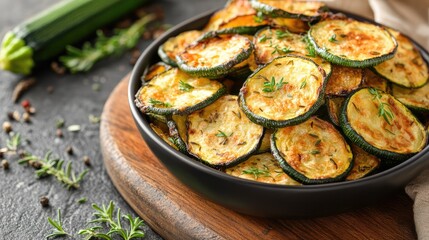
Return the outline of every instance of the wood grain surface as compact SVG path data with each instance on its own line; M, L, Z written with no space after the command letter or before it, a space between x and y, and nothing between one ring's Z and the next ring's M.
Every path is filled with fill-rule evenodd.
M412 202L402 190L391 198L377 204L338 215L318 218L300 219L264 219L243 215L227 209L197 195L172 176L156 158L149 149L140 135L135 125L130 112L127 99L127 91L128 77L125 77L112 93L104 107L100 132L101 146L105 165L109 175L117 189L134 210L157 232L166 239L416 239L416 235L413 221Z

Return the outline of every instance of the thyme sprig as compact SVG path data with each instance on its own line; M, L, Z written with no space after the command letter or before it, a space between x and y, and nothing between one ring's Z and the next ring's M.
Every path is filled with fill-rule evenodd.
M16 152L19 147L21 144L21 135L18 133L13 133L15 134L11 134L10 138L6 140L6 147L8 151L12 152Z
M172 107L172 105L171 104L167 102L164 102L151 98L150 97L149 102L152 105L157 105L167 107Z
M278 39L280 39L291 36L291 33L287 30L281 30L279 29L275 31L275 33Z
M334 34L330 36L328 40L331 42L334 42L335 43L339 41L336 39L336 34Z
M99 231L105 228L100 225L93 226L79 231L78 234L86 236L85 239L90 239L99 238L108 240L113 239L114 236L118 236L125 240L128 240L138 238L142 238L146 235L141 229L145 222L138 217L133 218L130 214L122 215L119 207L116 212L116 216L114 216L115 210L115 206L112 200L108 206L102 205L101 207L95 204L91 205L95 211L94 216L97 218L88 223L93 223L104 224L110 229L106 234ZM127 219L130 228L125 230L121 222L121 218Z
M310 42L310 41L307 35L303 38L303 42L304 41L306 45L306 49L308 53L307 52L306 56L311 57L315 57L317 56L316 51Z
M268 169L260 169L253 166L251 166L251 167L242 171L243 174L250 174L254 176L254 179L256 179L260 176L266 176L266 177L270 176Z
M391 123L392 119L393 121L394 115L390 109L390 105L381 101L382 96L378 90L374 88L370 88L368 89L370 94L373 95L373 100L377 100L378 104L378 115L379 117L383 117L386 122L390 125L391 125Z
M58 209L57 212L57 219L55 220L51 219L53 218L48 217L48 221L54 228L52 233L45 237L48 238L52 238L66 236L70 236L63 228L62 224L61 213L60 209Z
M234 134L232 133L229 135L228 135L224 132L220 130L218 130L218 134L217 132L216 137L224 138L223 139L220 143L220 144L225 145L227 142L229 137L230 137Z
M51 158L52 152L48 152L43 158L38 157L31 154L28 154L17 162L20 164L30 163L33 166L37 166L36 174L38 178L49 176L53 176L61 182L62 182L67 189L77 189L80 187L79 182L81 182L88 171L88 169L82 171L76 178L76 175L72 168L72 163L68 162L64 168L63 166L65 161L58 158Z
M263 84L263 88L262 91L265 92L274 92L282 88L284 86L282 85L288 84L288 82L284 82L284 77L281 77L279 81L277 83L274 75L273 77L272 75L271 80L268 80L265 76L264 78L265 80Z
M187 83L182 80L180 80L179 83L179 90L186 92L188 92L192 89L193 89L195 88L191 85Z
M60 57L60 60L64 65L68 69L73 73L82 72L86 72L90 70L96 62L108 56L122 53L123 52L136 46L142 34L147 28L148 23L149 23L156 19L154 14L148 14L134 23L129 28L123 29L116 29L114 35L110 37L105 36L102 31L97 31L97 37L93 45L89 42L84 43L82 49L79 49L70 45L66 47L66 55Z

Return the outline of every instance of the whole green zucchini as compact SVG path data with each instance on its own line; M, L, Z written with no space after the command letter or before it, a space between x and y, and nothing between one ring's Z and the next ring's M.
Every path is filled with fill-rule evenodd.
M142 4L147 0L64 0L17 26L6 34L3 40L0 51L0 69L7 70L15 73L24 74L29 74L35 65L45 62L50 60L62 52L67 45L73 44L82 40L89 35L93 33L99 28L119 18Z

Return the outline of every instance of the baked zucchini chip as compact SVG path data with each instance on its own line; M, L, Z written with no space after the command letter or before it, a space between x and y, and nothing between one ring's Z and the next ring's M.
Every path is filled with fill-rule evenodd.
M331 64L323 59L319 57L314 53L312 54L306 41L305 36L289 32L286 28L264 28L256 33L253 41L255 48L254 52L255 58L256 63L260 65L266 64L276 58L280 56L284 56L290 54L302 56L309 58L319 65L324 69L327 76L331 75Z
M300 124L277 129L272 136L271 141L271 149L275 158L279 161L280 165L286 173L297 181L306 184L317 184L342 181L345 178L353 166L353 155L349 145L338 130L331 124L316 117L313 117Z
M212 103L226 92L225 87L219 82L205 78L197 77L193 77L183 72L176 68L173 68L153 78L151 81L144 83L137 93L135 101L137 107L144 113L148 112L162 115L175 114L179 114L183 115L202 108Z
M158 54L162 61L172 66L177 66L176 60L176 56L180 53L189 45L193 42L197 40L198 40L202 33L201 31L195 30L190 30L192 31L187 31L183 32L176 36L170 38L165 42L158 48Z
M428 68L426 63L423 59L419 51L407 37L400 33L396 31L389 29L389 31L396 39L398 43L398 50L393 58L378 65L374 66L374 70L379 74L391 82L409 88L417 88L423 86L427 82L428 78Z
M280 166L278 162L271 153L261 153L263 154L254 155L250 157L250 158L234 167L228 168L225 171L227 174L241 178L260 182L273 184L288 185L302 185L296 181L286 174Z
M360 86L363 80L363 70L358 68L353 68L336 65L333 66L332 73L327 83L326 88L325 95L342 96L347 96L351 92L356 89Z
M293 18L298 18L304 20L314 20L320 18L321 12L325 11L326 7L325 3L317 1L307 1L285 0L250 0L252 7L261 12L271 17L278 18L276 17Z
M309 29L309 25L307 21L299 20L301 19L287 18L269 18L270 23L268 24L274 28L285 28L289 31L295 33L301 34L306 33Z
M178 150L182 152L183 153L187 153L187 149L186 138L187 140L186 131L186 120L187 116L185 115L174 115L173 114L172 119L168 120L167 125L169 130L169 134Z
M350 67L354 67L363 68L373 66L392 58L396 52L398 44L395 39L388 31L381 27L372 24L349 19L344 20L336 19L322 21L312 26L308 32L308 38L317 53L328 61L335 64Z
M346 179L348 181L359 179L367 176L373 173L380 167L381 163L380 159L377 157L364 151L364 150L357 146L353 144L352 143L351 148L353 153L354 159L353 158L354 163L353 167L347 176Z
M249 158L259 147L264 130L262 126L256 124L250 121L240 109L237 102L237 96L229 95L225 95L210 105L202 109L189 114L187 120L188 132L188 152L207 165L217 168L231 167Z
M253 15L257 14L250 4L249 0L229 0L226 4L224 8L214 13L207 24L203 30L205 32L213 31L218 30L221 25L237 17L238 16Z
M423 87L417 88L406 88L399 86L395 84L392 84L391 89L391 94L401 102L409 108L416 111L416 112L429 113L429 83L426 83Z
M158 126L152 123L150 123L150 126L153 131L163 140L169 145L174 148L174 149L179 150L175 143L175 139L169 136L168 133L167 133Z
M259 69L248 78L241 89L239 95L239 100L240 106L247 116L254 122L268 128L277 128L297 124L306 120L322 105L323 101L326 78L324 71L308 58L289 55L291 56L278 57Z
M157 62L148 68L143 75L142 80L144 82L150 81L152 78L170 69L171 67L171 66L163 62Z
M364 76L363 81L361 86L364 87L375 88L380 90L384 92L388 92L388 87L389 89L388 82L388 81L372 71L371 69L365 68L364 71Z
M271 135L273 134L274 130L272 129L265 129L264 134L261 141L261 144L258 150L257 149L257 153L261 153L270 152L271 149L270 148Z
M205 77L213 79L220 78L226 75L232 71L234 66L244 61L249 57L253 50L253 44L247 37L240 35L223 35L221 36L200 40L189 46L180 54L176 57L179 68L183 71L191 75L196 76Z
M326 99L326 104L328 112L329 117L332 122L337 126L340 126L339 121L340 116L341 112L341 108L344 101L345 101L346 97L331 96L327 96Z
M340 119L340 124L345 135L354 143L366 151L381 158L399 162L408 158L422 150L426 146L428 136L423 126L415 116L404 105L391 95L372 88L363 88L351 94L344 102Z

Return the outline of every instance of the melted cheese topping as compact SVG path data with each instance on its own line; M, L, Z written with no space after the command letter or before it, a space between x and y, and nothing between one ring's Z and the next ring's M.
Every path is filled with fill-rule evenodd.
M352 162L353 156L350 147L342 136L333 125L316 117L313 117L308 120L300 124L278 129L275 133L275 145L283 158L293 169L311 179L321 179L334 178L346 172Z
M317 101L322 90L324 82L324 77L322 73L314 63L305 59L291 56L292 57L284 57L275 59L269 64L262 68L248 79L242 89L244 99L249 110L255 114L265 118L279 121L292 119L306 113ZM279 89L276 85L273 92L264 92L264 83L273 79L274 78L276 83L280 82L283 77L284 84Z
M383 56L392 53L396 47L396 42L388 32L388 31L378 26L372 24L351 20L326 20L313 25L310 30L310 34L319 48L325 48L327 52L340 57L352 60L358 60L360 61Z
M190 46L183 52L179 56L184 63L188 66L192 68L203 68L201 67L211 68L219 66L226 66L228 62L235 61L237 58L237 56L245 52L250 52L249 50L253 47L251 41L247 37L239 35L231 35L218 38L213 38L207 39L202 41L197 44Z
M388 88L388 81L368 69L364 69L364 79L363 77L362 87L370 87L378 89L384 92L387 92Z
M263 127L256 124L250 121L238 106L237 96L227 95L218 99L217 101L203 109L193 112L188 117L188 151L200 159L214 166L227 166L231 164L236 160L252 153L256 148L263 134Z
M319 14L319 9L326 5L324 4L326 3L315 1L306 1L286 0L258 0L259 3L265 4L275 9L272 10L274 10L279 9L291 14L302 14L308 16L318 16Z
M294 180L283 171L279 164L275 159L271 153L262 153L264 154L254 155L244 162L239 164L235 167L227 168L225 172L230 175L250 180L261 182L274 184L289 185L301 185L300 183Z
M280 56L284 56L287 54L292 54L309 58L322 67L327 75L329 75L331 71L331 64L318 56L314 57L308 57L309 54L306 43L304 41L303 36L298 34L290 33L283 29L277 29L265 28L257 33L253 41L255 47L254 51L255 59L258 64L265 64Z
M419 87L423 85L427 82L428 78L428 68L419 51L414 46L410 40L402 34L398 32L393 30L389 30L393 36L397 39L398 45L398 49L395 55L392 59L386 61L374 67L377 72L388 79L390 81L405 87Z
M200 103L216 94L219 90L223 88L222 84L216 81L205 78L192 77L176 68L173 68L159 75L154 78L140 89L137 97L140 103L145 106L153 106L159 108L174 108L182 110ZM191 87L188 92L181 90L180 85L181 87L180 81L190 85ZM153 100L159 101L168 105L154 104Z
M406 88L398 86L399 85L392 84L392 95L398 99L401 102L406 105L411 107L415 107L424 109L429 110L429 82L422 87L418 88Z
M168 39L162 46L162 49L166 54L172 61L176 61L176 56L182 52L186 47L199 38L202 32L197 30L193 30L189 31L183 32L176 36Z
M346 67L337 65L333 67L332 73L327 83L326 88L325 94L330 95L343 96L348 95L352 91L359 87L363 79L363 71L362 69Z
M351 127L367 142L376 148L402 154L415 153L423 149L427 140L427 135L422 125L412 114L409 110L391 95L379 92L382 96L380 100L385 104L383 107L394 115L390 125L382 116L379 116L379 111L380 103L374 97L367 88L365 88L354 93L349 100L346 111L348 121Z
M377 168L380 166L380 159L373 155L366 152L363 149L353 144L351 146L354 158L353 162L354 162L353 168L352 168L350 172L346 178L346 180L354 180L362 178L366 176L372 172Z

